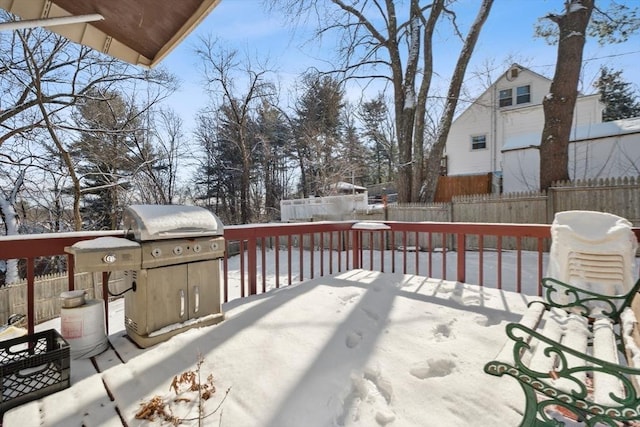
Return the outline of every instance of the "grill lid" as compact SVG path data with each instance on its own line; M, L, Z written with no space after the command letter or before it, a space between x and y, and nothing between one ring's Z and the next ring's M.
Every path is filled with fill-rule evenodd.
M186 238L202 236L217 236L223 234L223 224L215 214L203 208L195 206L173 205L131 205L125 209L123 216L124 229L128 232L133 232L135 240L140 241L180 238Z

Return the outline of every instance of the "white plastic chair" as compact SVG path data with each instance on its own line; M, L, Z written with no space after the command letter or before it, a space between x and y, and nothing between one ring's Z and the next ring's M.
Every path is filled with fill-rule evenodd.
M638 243L629 221L621 217L608 213L592 211L567 211L556 213L551 229L552 243L550 250L549 264L547 276L579 288L605 295L620 295L628 292L635 284L637 271L635 257Z

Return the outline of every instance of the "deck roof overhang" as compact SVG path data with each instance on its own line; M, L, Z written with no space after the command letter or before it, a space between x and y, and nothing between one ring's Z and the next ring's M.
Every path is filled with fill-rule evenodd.
M32 19L34 26L42 26L71 40L130 63L147 67L153 67L158 63L174 48L218 5L220 0L0 0L0 7L20 18L22 22L12 23L27 25Z

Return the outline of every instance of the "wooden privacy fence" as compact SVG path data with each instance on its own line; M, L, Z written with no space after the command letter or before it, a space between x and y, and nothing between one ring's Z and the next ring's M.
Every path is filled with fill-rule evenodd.
M593 180L581 180L574 182L557 183L548 193L547 198L548 216L556 212L579 209L586 210L606 211L626 218L636 226L640 226L640 175L639 177Z
M67 272L35 277L35 323L37 324L60 316L60 294L68 289L68 281ZM8 317L13 314L27 314L27 280L23 278L20 282L8 285L0 288L0 325L6 324ZM75 273L75 290L86 290L88 299L102 298L102 273ZM116 289L122 280L122 272L116 272L109 281L110 289Z
M420 222L424 221L445 222L540 224L551 224L556 212L571 210L592 210L608 212L626 218L636 227L640 227L640 177L588 180L555 183L547 192L534 192L503 194L499 195L487 194L454 197L450 203L391 205L384 209L357 212L356 220L375 220ZM411 238L407 245L421 247L444 245L443 242L422 242ZM505 238L500 243L504 249L515 249L515 239ZM499 243L497 239L488 237L483 242L484 247L497 248ZM467 248L478 247L477 237L469 236L467 242ZM529 242L525 240L523 250L534 250L535 242ZM446 244L447 249L455 249L455 242L449 240Z
M465 195L484 194L491 193L492 189L492 173L487 174L456 176L439 176L435 197L435 202L450 202L454 196Z

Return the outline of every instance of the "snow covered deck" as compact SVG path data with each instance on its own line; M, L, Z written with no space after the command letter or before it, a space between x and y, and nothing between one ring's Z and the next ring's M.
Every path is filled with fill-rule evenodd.
M485 375L482 368L504 341L504 322L517 320L534 297L421 276L352 270L225 303L226 320L218 325L188 331L144 351L136 347L124 334L122 301L110 304L110 349L91 360L72 360L70 388L11 410L4 415L3 427L48 426L141 426L153 424L134 416L157 396L169 415L188 420L182 425L198 425L198 393L182 392L179 397L171 387L174 377L186 372L197 372L200 359L200 385L211 375L216 391L202 406L206 425L242 427L274 426L370 426L518 425L524 403L518 384ZM55 319L38 328L57 327ZM155 416L157 426L161 417Z

